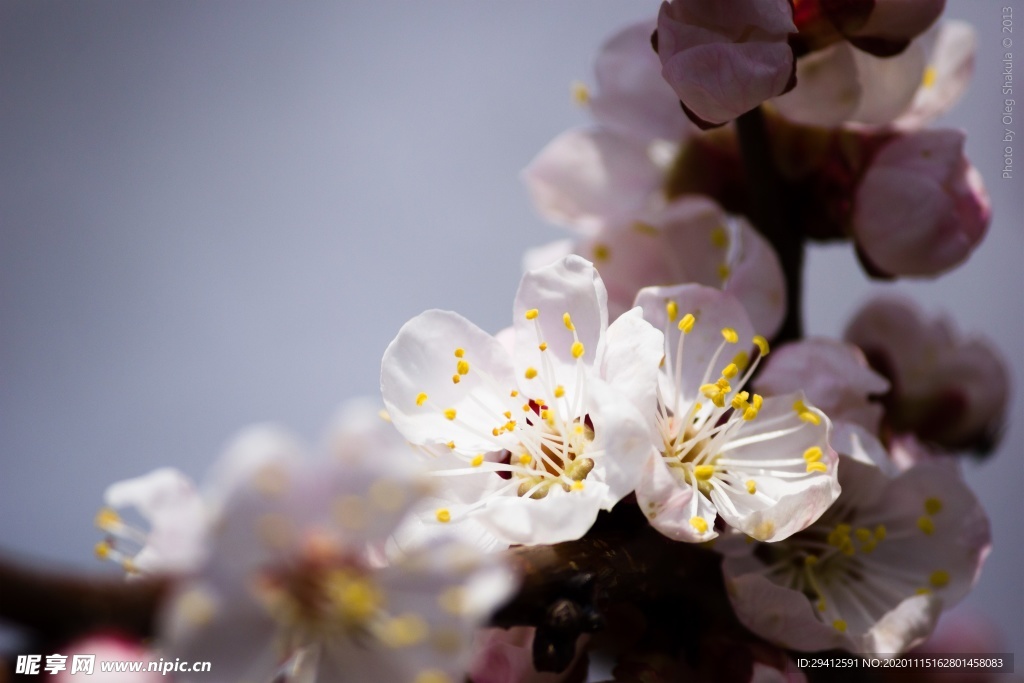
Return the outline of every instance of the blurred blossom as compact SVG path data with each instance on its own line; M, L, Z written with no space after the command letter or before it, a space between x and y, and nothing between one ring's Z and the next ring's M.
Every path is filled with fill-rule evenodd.
M776 332L785 315L785 282L778 259L768 242L744 218L729 216L711 199L698 195L688 195L672 202L659 212L649 214L645 221L634 221L630 229L608 226L592 237L560 241L528 251L524 259L524 268L529 269L548 264L573 251L595 262L608 291L609 316L614 319L631 307L640 289L649 286L664 286L688 282L716 287L737 297L744 306L756 328L769 337Z
M979 173L969 162L963 153L964 133L953 130L928 130L897 136L883 146L873 159L856 191L852 219L853 237L862 256L871 268L884 274L904 276L935 276L965 261L985 234L991 217L990 204Z
M931 632L941 610L956 604L974 584L990 545L989 522L976 498L965 485L955 463L948 461L923 463L891 479L877 467L841 457L839 477L843 492L838 501L810 528L777 544L751 544L738 537L717 546L727 556L723 564L729 595L740 621L755 633L780 646L802 651L840 649L863 653L900 653L924 640Z
M140 643L114 633L95 633L71 642L60 649L68 656L65 669L56 673L52 678L45 676L55 683L74 683L84 678L92 683L150 683L165 682L170 679L159 671L146 671L150 662L155 662L160 658ZM100 662L140 662L143 669L139 672L129 672L103 671ZM74 655L95 655L91 675L79 671L72 673Z
M591 262L571 255L556 263L524 274L514 305L514 345L512 353L500 342L454 312L429 311L407 322L387 349L382 362L381 384L384 402L397 429L413 444L447 450L448 470L436 471L434 476L465 476L472 503L455 500L435 512L438 521L446 524L470 515L503 541L519 544L553 543L580 537L589 529L601 509L607 510L634 489L646 453L644 420L629 398L634 386L653 383L662 344L660 334L636 315L623 315L609 327L606 289Z
M662 4L658 19L657 48L663 67L663 75L695 123L705 128L723 124L793 87L795 62L793 51L788 42L789 35L796 32L789 0L738 0L727 3L696 0L674 0Z
M799 391L768 400L742 389L768 350L768 342L755 334L741 304L728 294L692 284L674 287L642 289L636 300L648 321L665 332L665 349L657 384L650 385L648 399L642 404L650 426L652 445L636 499L652 526L672 539L697 542L716 538L715 520L718 515L730 526L763 541L779 541L808 526L840 495L835 473L837 456L828 445L830 422L818 409L808 405Z
M103 495L106 506L96 516L96 526L108 536L96 546L96 556L118 562L129 574L191 571L198 567L206 557L208 526L207 510L193 483L180 472L171 468L161 468L146 475L112 484ZM117 509L134 508L146 523L149 528L140 528L125 521Z
M979 338L963 338L947 318L928 317L912 301L891 297L874 299L857 313L847 326L845 338L862 349L874 368L891 382L891 390L884 398L886 428L894 439L910 437L945 451L967 450L984 453L994 448L1005 421L1009 396L1008 371L1004 361L989 343ZM903 448L919 452L919 448L904 438Z
M810 49L816 49L840 39L846 40L859 49L881 57L899 54L912 39L925 32L941 14L945 6L945 0L794 0L794 15L800 31L800 43Z
M383 563L380 552L388 536L424 492L426 486L404 458L380 451L359 462L311 462L261 457L262 465L238 480L213 531L210 560L192 577L176 586L164 614L161 633L168 656L215 663L215 675L224 680L269 680L278 670L319 682L351 680L385 680L400 683L454 683L461 680L468 662L474 629L507 597L514 586L513 577L496 556L484 556L455 542L438 542L427 549Z
M944 21L910 43L906 50L895 56L880 58L856 49L844 41L803 56L797 62L798 85L791 91L771 101L772 106L786 118L797 123L825 126L848 124L875 126L894 125L904 129L919 129L947 111L958 101L966 89L973 70L976 35L967 23L956 21Z

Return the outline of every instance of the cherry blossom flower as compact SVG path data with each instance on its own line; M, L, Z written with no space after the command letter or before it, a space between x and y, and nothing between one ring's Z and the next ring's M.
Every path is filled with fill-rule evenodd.
M657 47L665 79L673 88L692 120L704 129L723 124L793 87L795 62L793 51L788 42L789 35L797 32L792 17L792 6L788 0L738 0L728 3L711 3L698 0L673 0L662 4L658 18Z
M509 354L503 344L454 312L429 311L408 322L388 348L382 362L381 386L386 409L402 435L415 445L447 447L458 466L442 474L475 478L476 500L471 504L439 508L436 515L442 523L470 513L506 542L524 544L551 543L577 538L588 530L600 509L608 509L633 490L646 454L646 427L631 398L653 383L662 344L660 334L644 322L636 310L608 326L606 289L591 262L571 255L557 263L525 274L516 297L514 354Z
M716 514L731 526L761 540L777 542L812 524L839 495L836 473L836 456L828 444L829 419L819 410L807 404L802 393L767 399L742 389L768 350L768 342L756 335L742 306L731 295L696 285L643 289L636 300L648 321L665 332L665 359L660 373L654 410L649 413L653 445L636 498L654 528L676 540L705 541L716 537Z
M161 468L146 475L112 484L103 495L106 505L96 516L95 525L108 536L95 547L97 557L118 562L129 574L189 571L198 567L206 555L207 513L202 498L191 481L182 473L171 468ZM137 526L124 520L117 510L124 508L135 508L149 528Z
M948 319L928 317L909 300L886 296L869 302L851 320L845 332L846 339L860 347L876 370L889 379L893 388L884 398L886 429L895 437L910 435L946 451L969 450L984 452L993 448L1005 419L1009 390L1005 363L991 345L982 339L961 337ZM904 443L904 449L916 450L912 443Z
M852 231L861 256L875 271L899 276L933 276L952 268L965 260L985 235L991 215L990 204L978 172L963 154L964 133L953 130L927 130L898 136L884 145L874 158L857 188L852 219Z
M678 199L647 221L635 221L629 230L608 228L593 237L560 241L528 252L523 262L526 269L541 267L575 251L596 264L608 291L609 314L614 319L632 306L638 292L644 287L692 282L717 287L736 296L744 305L756 327L770 336L776 332L785 314L785 284L778 258L766 240L744 218L728 216L713 200L694 194Z
M976 498L965 485L953 461L924 463L892 479L875 467L844 457L838 471L844 494L814 525L782 542L768 545L731 538L716 547L726 555L723 565L730 599L740 621L755 633L780 646L801 651L813 651L839 648L862 653L900 653L922 641L932 630L941 610L955 604L974 583L990 545L989 523Z
M162 633L168 656L216 663L217 675L224 680L269 680L279 671L311 681L385 680L400 683L453 683L463 679L475 627L507 597L515 581L496 556L485 556L452 542L443 542L383 565L377 550L423 492L423 482L395 461L378 453L376 463L304 462L270 459L235 486L214 529L210 559L196 575L176 586L163 620Z
M801 57L797 63L798 85L791 91L772 100L773 107L789 120L804 124L826 126L849 124L872 126L893 125L907 130L919 129L951 108L965 92L973 70L975 38L974 30L963 21L945 21L915 40L899 55L881 58L860 51L846 42L840 42Z

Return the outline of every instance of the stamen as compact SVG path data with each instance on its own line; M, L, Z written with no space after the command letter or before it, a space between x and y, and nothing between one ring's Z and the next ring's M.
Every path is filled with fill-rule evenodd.
M449 509L445 508L438 508L435 513L436 520L441 523L447 523L451 521L451 514Z
M525 312L525 318L528 320L533 320L537 318L539 314L539 309L530 309Z

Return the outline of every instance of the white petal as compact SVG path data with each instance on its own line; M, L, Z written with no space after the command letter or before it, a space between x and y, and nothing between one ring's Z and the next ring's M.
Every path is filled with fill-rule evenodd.
M557 486L553 486L547 496L539 500L514 496L494 498L481 510L476 519L498 537L511 544L532 545L552 544L580 538L590 529L606 497L607 487L597 482L585 482L585 489L581 491L566 492Z
M653 449L644 469L644 474L636 490L637 502L650 524L662 534L675 540L691 542L701 542L713 539L718 535L714 528L716 513L714 505L691 486L680 481L672 474L663 457ZM696 517L703 521L704 531L700 531L691 521ZM696 495L697 501L692 500Z
M583 346L583 354L580 361L591 367L600 351L602 337L608 325L607 294L602 280L590 262L578 256L571 255L549 266L528 272L523 277L514 303L514 325L516 332L516 374L521 378L529 367L543 373L545 365L543 354L557 364L568 366L571 375L575 374L576 359L572 351L576 338ZM575 331L569 329L564 319L564 314L569 314ZM526 313L535 309L539 312L535 319L527 319ZM557 383L565 383L565 377L548 378ZM539 350L540 343L547 343L547 351ZM530 396L540 396L539 392L529 391Z
M382 361L381 387L384 403L396 428L412 443L427 445L454 442L461 451L474 453L499 449L489 430L504 422L503 412L519 405L509 397L509 392L517 386L508 354L498 341L459 315L449 312L433 310L421 314L404 325L386 350ZM464 351L463 360L469 363L469 372L461 377L457 385L452 379L457 372L456 348ZM456 420L448 419L443 411L455 409Z
M664 335L644 319L642 310L638 307L625 313L610 325L605 336L604 351L597 364L598 374L611 386L629 400L648 421L652 430L656 429L655 418L657 407L657 393L659 365L664 355Z

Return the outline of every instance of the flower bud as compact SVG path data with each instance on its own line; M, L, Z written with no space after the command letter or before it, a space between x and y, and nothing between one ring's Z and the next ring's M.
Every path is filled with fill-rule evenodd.
M935 276L963 262L984 236L991 216L989 200L978 172L963 154L964 133L956 130L928 130L895 137L881 148L868 168L856 191L852 230L859 250L868 267L882 274L904 276Z
M788 0L738 0L728 3L699 0L673 0L663 3L659 14L656 44L663 68L662 74L675 91L691 119L704 129L721 125L756 107L764 101L793 88L795 59L787 38L796 31L792 16L792 8Z

